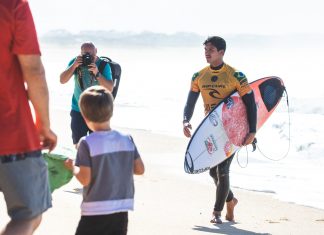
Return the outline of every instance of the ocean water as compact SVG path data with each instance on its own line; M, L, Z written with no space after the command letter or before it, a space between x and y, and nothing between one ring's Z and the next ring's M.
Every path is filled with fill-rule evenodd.
M282 44L272 44L264 47L242 46L238 43L227 49L224 61L244 72L250 81L263 77L273 75L281 77L286 85L289 97L289 108L285 96L275 112L257 134L259 149L252 153L249 148L241 150L233 161L231 169L231 186L256 191L273 193L274 197L282 200L318 208L324 209L324 185L322 181L324 177L324 124L324 88L324 79L320 69L324 67L323 53L324 46L320 45L307 44L296 47L288 43ZM111 48L107 45L98 45L98 55L107 55L122 65L122 76L118 93L115 103L115 109L112 124L119 127L135 128L175 136L182 136L182 119L183 109L188 93L192 75L206 65L203 47L117 47ZM45 66L50 93L51 109L70 110L70 106L73 87L72 81L64 85L59 84L59 74L66 68L68 61L79 53L79 45L69 46L61 46L50 44L42 44L43 60ZM197 127L203 116L203 106L200 98L197 103L192 121L193 128ZM210 181L208 174L203 174L205 178L197 177L203 184Z

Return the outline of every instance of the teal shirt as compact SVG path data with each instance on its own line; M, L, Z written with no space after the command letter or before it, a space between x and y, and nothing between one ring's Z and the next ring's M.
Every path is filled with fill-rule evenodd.
M79 106L78 104L80 96L83 90L81 88L79 80L79 74L76 70L74 73L74 90L72 98L72 110L79 112L80 112ZM99 85L99 82L90 75L90 73L86 67L81 66L80 69L81 69L82 79L84 89L95 85ZM112 79L112 73L109 64L107 64L104 69L102 73L106 80L111 81ZM69 67L74 63L75 59L75 58L69 62L68 67ZM98 68L101 60L102 59L98 59L96 62Z

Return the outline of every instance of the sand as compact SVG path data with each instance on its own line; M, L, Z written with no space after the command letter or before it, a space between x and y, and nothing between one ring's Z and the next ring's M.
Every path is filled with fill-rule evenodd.
M142 130L125 129L115 128L132 135L145 163L146 171L143 176L135 176L135 210L129 213L129 235L159 235L206 234L210 233L223 234L281 234L285 235L324 234L324 211L274 199L273 194L248 191L236 188L232 189L239 202L235 209L236 222L227 222L224 217L226 212L224 210L222 218L224 223L219 225L209 223L215 197L215 187L211 179L204 174L194 175L188 175L183 170L184 151L188 140L184 138L173 137ZM53 207L44 213L42 222L35 235L65 235L74 234L80 216L81 186L74 178L71 182L53 193ZM52 119L52 125L59 137L59 146L71 147L68 112L58 112ZM1 228L10 220L6 214L5 204L1 193L0 197L0 226Z

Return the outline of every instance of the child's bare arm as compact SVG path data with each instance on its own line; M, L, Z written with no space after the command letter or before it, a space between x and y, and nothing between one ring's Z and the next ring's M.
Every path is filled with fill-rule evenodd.
M73 165L73 160L69 159L68 158L65 162L65 167L72 171L75 176L78 180L83 186L87 186L90 182L91 178L91 169L90 167L82 166L78 167Z
M75 176L78 180L83 186L87 186L90 182L91 178L91 168L89 167L84 166L80 166L79 169L80 170L76 173L74 173Z
M145 169L144 164L141 158L140 157L138 158L134 161L134 174L136 175L140 175L144 174Z

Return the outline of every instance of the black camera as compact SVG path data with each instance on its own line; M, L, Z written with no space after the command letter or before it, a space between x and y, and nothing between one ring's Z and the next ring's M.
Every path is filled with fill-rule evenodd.
M93 62L93 58L90 53L85 53L87 54L82 55L82 64L83 66L87 66L91 64Z

